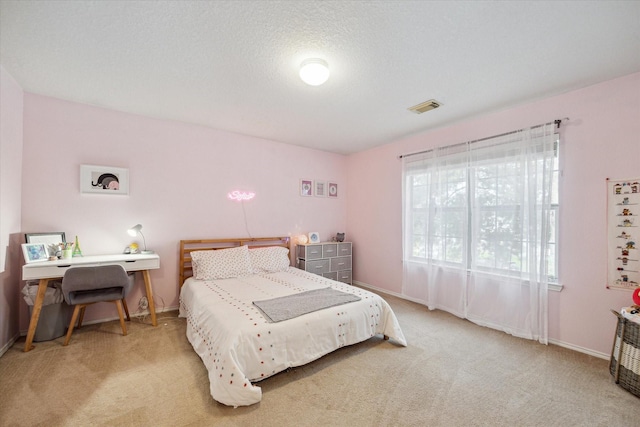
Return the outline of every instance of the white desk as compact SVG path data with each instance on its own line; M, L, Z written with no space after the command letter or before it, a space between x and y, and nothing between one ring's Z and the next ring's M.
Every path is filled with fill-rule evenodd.
M34 348L32 343L37 325L49 280L60 278L64 276L65 271L72 267L93 266L116 264L123 266L127 272L139 271L143 273L152 325L157 326L154 300L149 270L160 268L160 257L156 254L119 254L115 255L102 255L77 257L70 259L65 259L25 264L22 269L22 280L39 280L39 286L31 317L24 350L26 352Z

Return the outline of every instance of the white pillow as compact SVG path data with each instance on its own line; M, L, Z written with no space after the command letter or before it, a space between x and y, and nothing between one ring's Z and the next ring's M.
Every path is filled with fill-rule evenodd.
M289 249L282 247L272 246L274 247L254 248L249 250L250 259L254 274L255 273L269 273L287 270L290 265L289 253Z
M223 279L237 277L252 274L250 258L247 246L241 246L236 248L212 250L200 251L191 252L193 271L195 279L200 280L204 280Z

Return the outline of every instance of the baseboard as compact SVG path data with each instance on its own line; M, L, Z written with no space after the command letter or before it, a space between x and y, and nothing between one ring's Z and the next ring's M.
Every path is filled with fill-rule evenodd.
M116 320L120 320L118 316L113 317L105 318L88 321L83 321L82 325L88 325L102 323ZM140 318L145 317L150 315L149 310L140 311L135 313L130 313L130 318ZM161 309L156 309L156 314L166 312L172 311L176 311L180 308L177 306L173 307L165 307ZM20 331L19 336L27 336L27 330Z
M548 343L555 345L588 355L606 360L610 360L610 355L606 354L590 349L578 346L558 340L549 339ZM366 283L358 281L353 281L354 285L372 290L378 292L391 295L395 297L420 304L425 305L425 302L414 298L410 298L401 294L372 286Z
M118 315L113 317L107 318L94 320L87 322L83 322L83 325L87 325L107 322L112 321L119 320ZM130 313L130 318L141 318L149 316L150 312L147 310L139 311L134 313ZM156 309L156 314L166 312L179 310L177 306L175 307L165 307L161 309Z
M365 288L378 292L386 294L400 298L405 300L414 302L420 304L425 305L426 301L421 300L414 298L409 297L386 289L378 288L363 282L357 281L352 281L353 285Z
M582 347L556 340L548 339L549 343L585 354L602 359L609 360L611 356L610 354L606 354Z
M13 345L20 337L21 336L20 332L13 337L1 348L0 349L0 357L2 357Z

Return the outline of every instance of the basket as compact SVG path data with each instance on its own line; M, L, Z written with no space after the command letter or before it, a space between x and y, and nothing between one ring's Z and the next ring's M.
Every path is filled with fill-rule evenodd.
M613 345L609 369L616 383L633 394L640 397L640 324L631 321L622 316L618 311L611 310L613 314L617 316L618 320L616 333Z

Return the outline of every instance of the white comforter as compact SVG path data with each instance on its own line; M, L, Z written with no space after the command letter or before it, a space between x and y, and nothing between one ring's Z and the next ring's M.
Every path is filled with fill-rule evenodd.
M217 401L230 406L241 406L254 404L261 400L261 389L253 383L271 376L288 368L306 364L341 347L364 341L378 334L385 334L402 346L406 346L406 341L394 313L385 300L371 292L290 267L287 271L219 280L201 281L190 278L183 285L180 297L180 316L187 318L187 336L196 352L202 359L209 373L211 395ZM328 308L277 323L268 323L252 302L328 287L361 296L360 301Z

